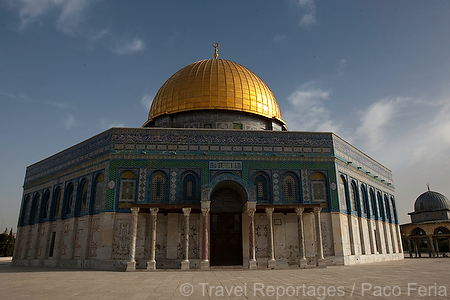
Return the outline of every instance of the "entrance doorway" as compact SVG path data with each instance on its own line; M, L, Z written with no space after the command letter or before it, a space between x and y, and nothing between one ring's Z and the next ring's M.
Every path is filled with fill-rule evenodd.
M242 245L242 230L241 213L211 213L211 266L222 266L241 265L243 264Z
M242 233L242 198L236 191L230 188L220 188L211 194L211 247L210 258L211 266L222 266L243 265Z

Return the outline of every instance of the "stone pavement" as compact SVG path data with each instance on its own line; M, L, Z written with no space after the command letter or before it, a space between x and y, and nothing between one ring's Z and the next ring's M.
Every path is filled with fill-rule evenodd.
M0 259L0 299L153 299L326 299L450 299L450 258L429 258L415 259L408 258L398 261L349 266L338 266L322 268L299 269L295 268L275 270L217 269L205 271L197 270L184 271L178 270L159 270L151 272L140 271L134 272L118 272L83 270L73 270L38 267L10 266L10 260Z

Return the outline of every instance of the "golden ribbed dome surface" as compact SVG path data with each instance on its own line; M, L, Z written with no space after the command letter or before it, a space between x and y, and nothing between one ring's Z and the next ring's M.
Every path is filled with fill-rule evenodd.
M171 114L188 111L199 110L212 110L212 109L237 111L251 113L270 118L275 118L282 122L280 110L276 99L267 85L255 74L246 68L239 64L231 61L219 59L205 59L191 64L181 69L170 77L158 91L152 103L149 114L149 121L164 114Z

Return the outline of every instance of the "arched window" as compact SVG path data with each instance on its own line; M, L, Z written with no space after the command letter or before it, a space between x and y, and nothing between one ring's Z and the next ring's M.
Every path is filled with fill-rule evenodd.
M384 196L384 203L385 207L386 217L389 222L392 222L392 218L391 211L388 198L385 194Z
M73 213L74 199L75 198L74 191L74 187L73 183L69 183L66 188L65 195L65 215L69 215Z
M347 210L348 196L348 192L347 194L348 188L344 176L340 176L339 181L340 199L340 205L342 210Z
M361 185L360 190L360 201L361 212L362 214L366 214L370 215L370 211L367 207L368 197L367 198L367 193L366 189L364 185Z
M22 210L21 221L21 225L27 225L28 223L28 218L30 210L31 205L30 201L30 197L31 196L27 195L24 200Z
M391 215L393 219L393 221L397 224L398 224L398 220L396 211L394 197L390 197L390 205Z
M258 203L271 203L271 201L269 189L268 180L267 176L261 173L260 173L254 178L254 183L256 187L256 199Z
M80 184L79 189L78 199L79 205L78 203L79 211L76 213L78 214L81 212L86 212L88 209L88 184L87 180L83 178Z
M29 223L32 224L33 224L38 221L39 217L39 207L41 196L40 198L40 193L36 193L33 199L32 205L32 209L30 213L30 218Z
M450 234L450 230L444 227L439 227L435 229L434 232L435 235L444 234Z
M168 198L167 196L168 196L166 191L167 187L167 183L166 174L162 172L155 172L151 177L150 196L149 198L152 203L166 203Z
M350 191L350 203L351 211L353 212L357 211L356 202L357 204L357 194L356 183L354 182L352 182L350 188L349 193Z
M92 209L97 212L101 210L102 208L102 204L104 200L104 177L102 173L99 173L96 177L94 183L94 201Z
M56 217L59 217L61 212L60 210L61 204L61 188L58 186L57 186L54 191L53 196L53 201L52 199L53 206L51 216L52 220L53 219Z
M133 171L127 170L121 174L120 179L119 201L120 202L135 202L136 196L136 185L137 177L135 173Z
M311 186L312 202L315 203L327 203L327 193L326 182L326 178L324 174L320 172L316 172L312 174L311 173L310 180Z
M182 198L182 202L189 203L194 203L200 201L199 197L198 196L198 188L197 177L192 173L188 173L182 177L182 189L181 194Z
M375 219L378 220L378 213L375 194L374 190L371 187L369 193L370 197L370 201L372 209L372 212Z
M298 186L295 174L289 173L288 173L283 176L282 184L283 182L283 198L285 202L297 202L298 198Z
M49 190L45 190L43 197L42 204L42 219L45 220L48 218L50 205L50 194Z
M422 228L418 227L416 228L412 231L411 235L415 236L420 235L426 235L426 233Z
M383 202L382 197L380 192L378 192L377 195L377 199L379 211L379 216L381 220L385 221L385 215Z

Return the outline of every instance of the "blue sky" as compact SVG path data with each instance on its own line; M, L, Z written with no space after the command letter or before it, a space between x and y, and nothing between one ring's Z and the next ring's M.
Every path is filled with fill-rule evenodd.
M399 218L402 223L408 222L414 201L430 185L431 189L450 196L450 1L324 1L306 0L210 1L26 0L2 0L0 4L0 171L0 229L16 227L26 166L32 164L114 126L140 127L147 119L149 105L160 86L176 71L195 61L213 57L213 43L219 42L219 58L231 60L244 65L262 78L275 94L289 130L332 131L392 170Z

